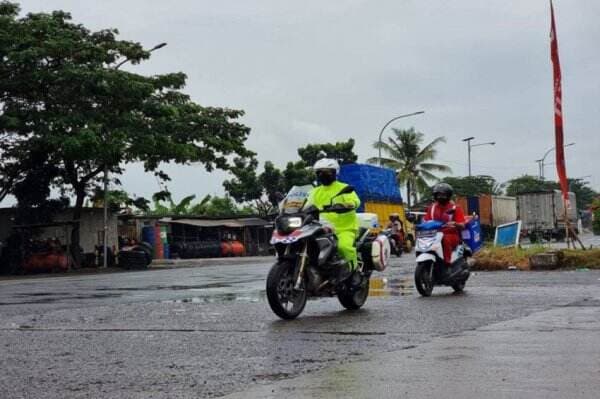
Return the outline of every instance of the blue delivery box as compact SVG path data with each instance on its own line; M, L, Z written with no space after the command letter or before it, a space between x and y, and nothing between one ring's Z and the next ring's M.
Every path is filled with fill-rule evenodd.
M466 223L465 228L462 232L462 239L465 244L467 244L473 253L478 252L482 246L482 242L481 225L478 217L473 218L468 218Z

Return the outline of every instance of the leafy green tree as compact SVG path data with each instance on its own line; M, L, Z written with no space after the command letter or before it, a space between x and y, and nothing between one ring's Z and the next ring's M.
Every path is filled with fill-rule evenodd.
M600 196L592 201L593 222L592 226L594 235L600 235Z
M259 184L263 187L269 202L275 208L280 200L279 196L287 191L283 173L278 169L275 166L272 162L268 161L264 165L264 170L259 177Z
M524 175L510 180L506 183L506 194L510 196L515 196L522 193L559 189L559 185L555 182L551 181L543 180L535 176L528 175Z
M453 187L456 194L463 196L476 196L482 194L489 194L498 195L502 194L502 186L496 182L496 180L492 176L479 175L477 176L455 177L444 177L441 181L449 184Z
M284 184L284 191L287 192L294 186L311 185L315 180L315 175L312 169L312 165L310 165L303 161L299 161L295 162L288 162L283 172Z
M197 216L220 217L227 217L245 215L250 215L254 213L250 207L239 207L230 196L222 197L207 195L198 203L192 203L197 196L193 195L187 196L177 203L173 201L172 197L161 192L153 197L154 204L153 209L149 210L148 215L159 216Z
M304 147L298 148L298 153L302 161L307 165L312 166L317 160L321 158L323 154L328 158L333 158L337 160L342 164L355 163L359 157L354 152L354 147L355 143L354 139L350 139L346 142L342 142L317 144L310 144Z
M201 215L213 217L249 216L255 213L251 207L239 207L230 196L218 197L212 197L208 196L208 201L202 201L202 203L197 206L192 207L192 215Z
M227 193L237 201L241 203L252 202L260 215L266 215L272 212L274 208L277 204L276 199L276 194L281 186L281 174L270 161L265 164L265 171L259 175L257 171L258 163L255 159L247 160L239 158L234 161L234 167L230 170L234 177L222 183Z
M573 192L576 196L577 209L585 209L589 207L593 202L599 193L592 189L587 182L582 179L568 179L569 186L569 190Z
M433 162L437 155L437 146L445 141L445 137L437 137L431 142L423 146L424 134L416 131L413 127L407 130L397 129L393 129L394 137L388 138L388 142L376 142L373 148L380 149L388 156L381 159L382 164L397 171L398 181L401 185L406 185L407 193L407 201L409 208L411 205L411 199L415 204L418 198L416 194L426 192L430 183L440 180L434 173L438 172L443 173L448 173L452 170L447 166ZM377 164L380 162L380 158L370 158L367 162Z
M0 4L0 149L2 156L0 170L0 196L13 191L14 183L28 174L29 170L18 167L22 160L33 159L33 151L45 150L44 164L56 166L49 184L75 196L74 220L79 221L84 200L98 183L105 168L112 174L120 174L127 163L142 162L147 170L166 180L168 176L159 169L162 162L202 164L209 171L218 168L226 170L232 166L228 160L233 156L246 157L254 155L243 146L251 129L234 120L243 115L243 111L199 106L180 90L185 86L186 76L182 73L146 76L118 69L125 63L137 64L149 58L152 52L134 42L117 39L118 31L109 29L92 32L82 25L73 23L69 14L62 11L32 14L20 18L18 5L5 1ZM74 250L79 252L79 229L75 227L72 242Z
M312 183L315 179L313 171L304 161L288 162L285 169L282 171L275 167L273 163L269 161L265 162L263 172L259 174L257 170L258 163L254 160L248 161L239 159L235 161L235 166L231 171L233 178L225 181L223 185L227 193L240 203L252 202L254 206L259 214L265 216L275 211L278 205L280 194L285 194L295 185L307 185Z
M142 197L133 197L123 190L109 190L107 196L109 203L109 208L114 211L117 211L122 208L134 208L136 212L140 213L149 211L150 201ZM105 194L102 187L99 186L95 188L93 193L90 198L91 202L94 207L103 207L105 198Z

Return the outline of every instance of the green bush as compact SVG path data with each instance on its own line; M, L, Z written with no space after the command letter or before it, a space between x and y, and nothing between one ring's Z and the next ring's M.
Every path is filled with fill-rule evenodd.
M593 214L593 223L592 227L593 229L593 233L596 235L600 235L600 198L598 198L594 200L592 205L592 209L594 209Z

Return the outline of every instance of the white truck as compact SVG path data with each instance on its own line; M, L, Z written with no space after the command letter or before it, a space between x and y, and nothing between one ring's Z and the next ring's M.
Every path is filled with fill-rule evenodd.
M557 190L544 191L525 193L517 195L517 205L518 217L522 222L522 233L530 238L531 242L537 242L542 239L549 240L553 239L562 240L566 238L564 203L561 191ZM573 229L577 230L577 219L576 198L574 193L569 192L569 199L570 205L567 209L567 217Z

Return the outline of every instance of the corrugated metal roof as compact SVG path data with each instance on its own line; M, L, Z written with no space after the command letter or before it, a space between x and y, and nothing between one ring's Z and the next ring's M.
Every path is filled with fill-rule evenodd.
M201 227L225 227L236 228L258 226L272 226L271 222L258 218L223 219L192 219L184 218L178 219L164 218L158 221L164 223L183 224Z

